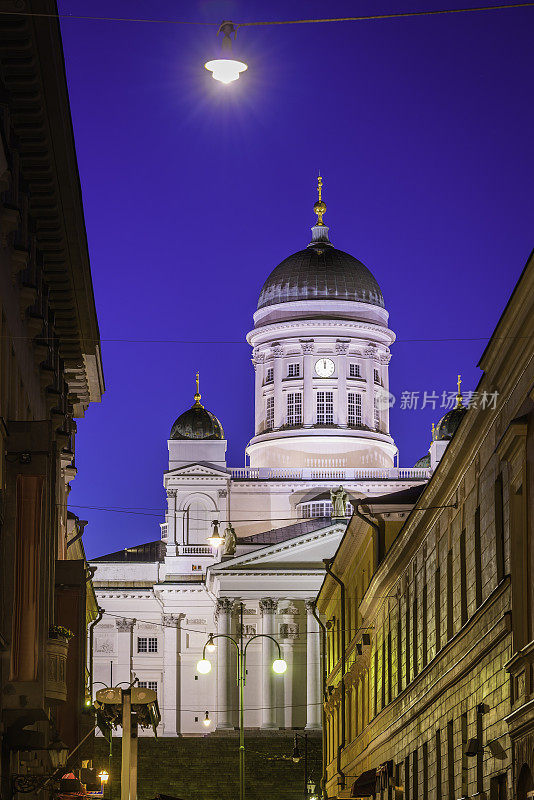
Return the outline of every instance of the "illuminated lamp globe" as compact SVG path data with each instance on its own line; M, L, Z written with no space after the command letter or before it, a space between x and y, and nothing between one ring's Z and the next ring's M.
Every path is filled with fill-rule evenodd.
M273 661L272 667L273 671L277 674L281 674L285 673L287 669L287 665L284 659L277 659Z
M243 62L233 59L215 59L205 63L205 68L212 72L212 77L216 80L226 85L239 79L240 73L248 69L247 65Z
M212 666L209 660L203 658L197 662L197 671L202 674L208 674L211 670Z
M216 648L216 646L213 640L209 640L206 646L206 651L211 653L215 652Z
M209 712L207 711L206 710L204 721L203 719L203 723L205 727L209 727L211 724L211 720L209 716Z
M102 770L98 775L98 777L100 780L102 784L106 784L108 782L109 778L109 774L106 770Z

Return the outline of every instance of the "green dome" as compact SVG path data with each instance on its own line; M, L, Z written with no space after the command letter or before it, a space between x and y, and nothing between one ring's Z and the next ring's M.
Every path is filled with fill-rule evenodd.
M428 453L422 457L415 463L414 467L417 468L429 468L430 466L430 454Z
M456 407L445 414L439 422L435 430L435 440L448 440L452 439L461 422L468 410L467 408L462 405L457 405Z
M206 409L199 403L195 403L192 407L178 417L171 429L170 440L220 440L224 439L224 432L221 424L217 417Z

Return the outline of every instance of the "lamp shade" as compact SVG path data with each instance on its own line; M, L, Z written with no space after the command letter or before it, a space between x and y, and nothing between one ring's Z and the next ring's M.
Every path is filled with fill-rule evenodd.
M282 674L286 672L287 668L287 664L284 660L280 658L273 661L272 668L274 672L278 674Z
M223 58L208 61L204 65L206 69L212 72L212 77L216 80L224 84L229 84L239 79L240 73L244 71L248 68L246 63L233 59L227 59Z
M209 660L203 658L197 662L197 671L202 674L208 674L211 670L212 666Z

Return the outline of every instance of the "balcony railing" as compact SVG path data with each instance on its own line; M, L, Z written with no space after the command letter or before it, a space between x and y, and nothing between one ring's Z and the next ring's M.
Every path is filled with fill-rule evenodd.
M344 481L349 480L353 481L364 480L411 480L419 481L428 480L431 476L431 470L426 468L296 468L274 468L240 467L229 469L233 479L238 480L326 480Z
M213 556L215 549L208 545L180 545L178 548L178 554L184 556L192 555L199 556Z

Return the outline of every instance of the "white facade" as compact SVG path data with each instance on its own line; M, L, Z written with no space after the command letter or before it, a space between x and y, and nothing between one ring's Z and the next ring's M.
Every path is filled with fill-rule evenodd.
M209 633L226 633L247 639L259 632L276 636L289 667L285 676L275 676L271 669L273 644L258 638L249 647L245 726L267 728L320 727L321 698L319 629L310 607L324 578L323 559L333 557L347 523L331 517L330 491L342 485L352 506L359 500L405 489L429 478L430 470L394 467L396 448L390 433L387 402L389 349L395 337L388 325L388 312L377 304L328 298L272 303L254 313L255 328L246 337L252 347L255 372L255 431L247 449L250 466L231 468L226 465L226 440L170 439L169 468L163 479L169 509L161 526L161 545L127 550L95 560L95 589L105 615L95 629L94 680L106 684L137 679L156 684L162 717L162 736L201 735L215 729L237 726L236 658L232 643L219 639L211 673L199 676L195 668ZM215 519L223 529L231 522L237 534L237 550L224 557L207 542ZM325 231L314 227L312 240L328 242ZM207 710L213 722L208 730L202 723Z

